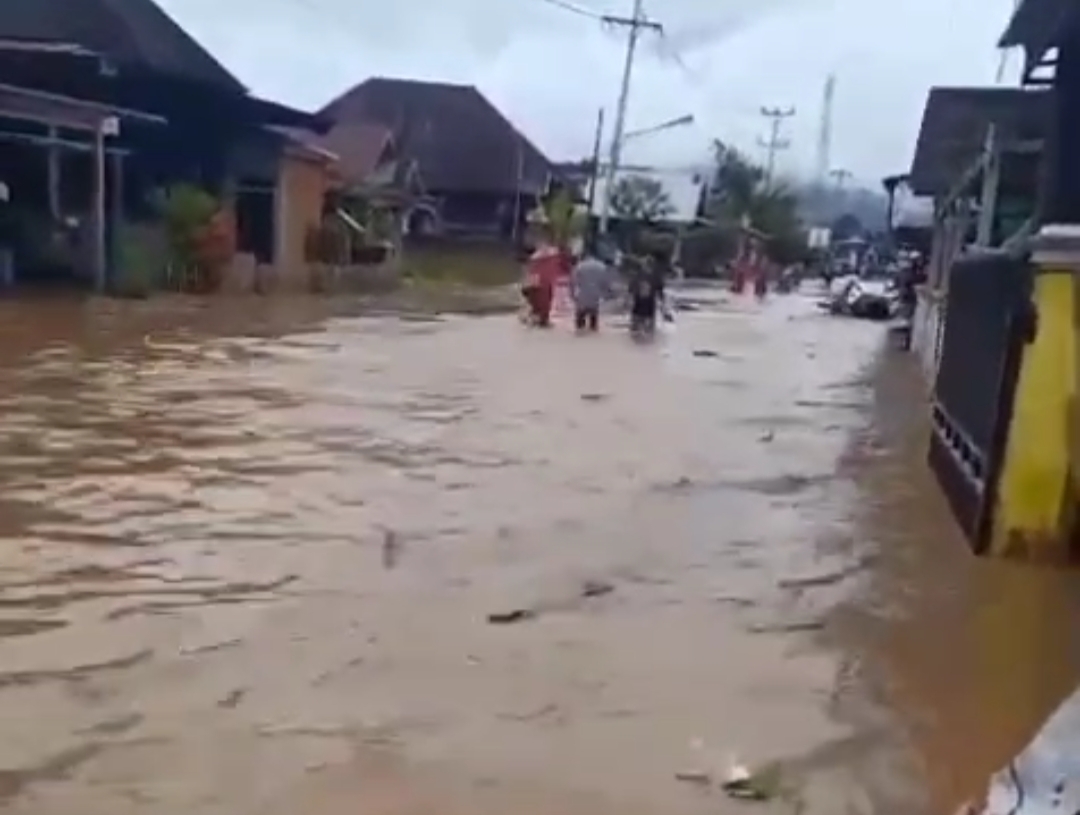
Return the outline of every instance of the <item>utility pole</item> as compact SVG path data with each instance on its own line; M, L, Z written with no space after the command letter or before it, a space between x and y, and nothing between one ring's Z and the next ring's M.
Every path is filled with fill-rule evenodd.
M761 115L770 120L770 134L768 140L759 139L759 145L766 149L767 153L766 174L766 187L771 189L775 168L775 160L777 152L790 147L790 140L780 138L780 131L784 120L795 115L795 110L792 106L786 109L761 107Z
M836 79L835 74L830 74L826 80L823 93L821 116L819 128L815 173L815 181L818 186L825 187L831 163L832 124Z
M607 234L610 215L610 201L620 160L633 67L638 41L642 30L664 31L660 24L647 18L644 13L644 0L634 0L633 15L629 18L605 15L601 20L609 25L629 28L629 35L619 96L616 110L608 164L605 181L598 234L602 237Z
M828 174L833 180L835 187L836 193L842 193L845 185L848 180L852 178L853 174L848 170L840 168L830 169Z
M828 176L833 180L835 197L834 204L838 209L840 214L844 213L844 206L845 202L844 189L846 182L854 176L849 170L841 168L835 168L828 171Z
M604 109L600 108L598 113L595 137L591 162L586 212L588 216L587 245L591 251L595 251L595 235L592 229L592 215L594 210L597 182L601 169L601 157L604 123L605 114Z
M523 138L519 134L516 144L516 170L515 195L513 209L513 219L511 231L512 241L516 244L519 239L522 216L522 190L524 174L524 151Z

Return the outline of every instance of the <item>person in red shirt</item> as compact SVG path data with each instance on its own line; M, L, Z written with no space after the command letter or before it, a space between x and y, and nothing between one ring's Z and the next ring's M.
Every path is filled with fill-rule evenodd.
M564 260L562 254L547 236L543 236L527 262L526 277L530 286L530 304L535 324L542 327L550 326L556 286L563 273Z

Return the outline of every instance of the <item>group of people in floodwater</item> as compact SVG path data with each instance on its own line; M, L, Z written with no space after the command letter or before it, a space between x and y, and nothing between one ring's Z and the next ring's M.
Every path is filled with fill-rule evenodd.
M525 262L521 290L524 307L522 313L523 322L540 327L550 326L559 287L565 286L573 303L575 328L580 332L595 332L599 328L601 308L605 300L615 297L617 292L624 289L628 303L630 332L636 336L649 335L656 331L659 321L673 322L673 311L667 298L667 280L678 275L671 251L657 249L638 256L615 254L616 258L606 257L600 252L596 243L588 243L576 254L558 246L548 235L543 234ZM806 272L801 264L791 265L781 270L767 261L763 253L743 251L717 275L729 278L732 291L739 294L750 286L758 298L764 298L771 287L780 292L792 291Z
M671 320L671 311L666 300L666 282L673 270L670 254L658 250L642 257L623 257L619 263L604 259L594 245L587 245L577 256L560 248L550 241L542 239L526 261L521 289L524 304L523 317L529 324L540 327L550 327L557 293L561 285L566 285L573 303L575 328L580 332L595 332L599 330L601 309L605 300L615 297L623 281L629 301L630 329L635 336L654 333L660 318Z

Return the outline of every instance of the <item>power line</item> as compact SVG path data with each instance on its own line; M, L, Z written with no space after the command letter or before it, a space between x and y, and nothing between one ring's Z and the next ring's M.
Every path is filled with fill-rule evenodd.
M795 115L795 107L790 107L786 109L762 107L760 111L761 115L770 120L770 131L768 140L759 139L759 144L767 150L766 175L766 188L771 187L775 169L775 160L777 152L790 147L790 140L780 138L780 130L784 120Z
M565 0L541 0L539 1L552 6L581 16L600 21L604 21L605 17L602 13L596 11Z
M667 32L662 30L660 46L657 50L661 60L671 62L693 86L700 86L704 81L700 72L695 70L689 66L671 39Z

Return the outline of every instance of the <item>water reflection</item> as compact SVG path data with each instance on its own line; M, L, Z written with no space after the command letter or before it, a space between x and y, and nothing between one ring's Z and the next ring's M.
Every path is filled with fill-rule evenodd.
M0 798L13 813L260 812L273 799L282 810L440 812L713 812L718 804L672 781L701 741L714 765L732 748L752 759L784 757L812 776L815 805L830 811L860 801L866 785L899 786L908 813L917 776L899 770L848 779L844 770L897 745L902 720L927 763L933 802L951 801L1016 743L1075 678L1075 653L1063 645L1071 598L1062 577L973 564L956 541L910 443L913 383L891 378L904 411L879 410L882 430L860 435L871 394L866 374L880 344L879 327L823 317L804 299L730 303L703 294L701 311L681 315L676 333L655 347L638 347L612 331L593 338L521 330L511 318L406 320L326 302L214 304L191 301L0 303L0 667L0 718L11 725L0 745ZM490 627L489 613L531 609L527 623ZM613 591L583 598L582 586L599 584ZM824 630L831 649L812 644Z
M854 602L844 605L839 618L871 660L884 696L902 715L904 727L916 746L935 810L949 810L984 788L988 777L1027 743L1044 720L1080 681L1080 645L1075 636L1080 600L1076 574L972 557L958 531L950 524L945 505L925 465L920 387L912 370L893 363L879 379L875 394L875 426L859 435L846 465L860 480L862 497L856 535L866 536L854 544L873 553L876 560Z

